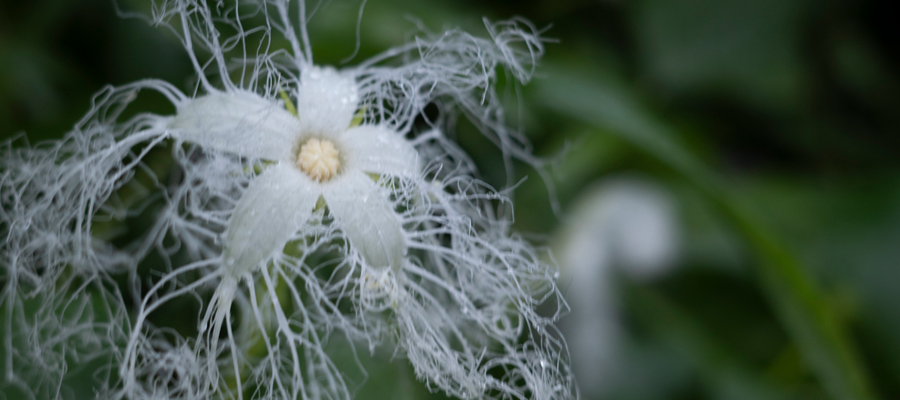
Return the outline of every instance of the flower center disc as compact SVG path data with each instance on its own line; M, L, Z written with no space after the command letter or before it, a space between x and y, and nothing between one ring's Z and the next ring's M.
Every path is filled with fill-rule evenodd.
M328 180L336 174L340 166L339 153L331 141L312 138L302 145L298 155L296 165L304 172L313 179L320 182Z

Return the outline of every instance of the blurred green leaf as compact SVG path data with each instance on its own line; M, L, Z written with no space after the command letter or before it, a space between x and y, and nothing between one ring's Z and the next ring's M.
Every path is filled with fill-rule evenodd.
M666 88L677 92L695 94L699 92L727 93L763 109L779 111L797 106L801 100L804 71L800 56L801 30L806 1L762 0L704 0L682 1L646 0L632 3L632 11L642 68Z
M791 393L779 388L739 360L735 355L707 333L701 326L683 311L661 296L649 290L638 287L631 287L626 293L632 314L637 316L639 323L647 327L656 336L696 368L712 398L726 400L754 400L758 399L781 400L796 398Z

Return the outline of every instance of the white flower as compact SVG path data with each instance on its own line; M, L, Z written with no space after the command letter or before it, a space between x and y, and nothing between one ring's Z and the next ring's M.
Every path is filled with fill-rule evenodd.
M399 269L407 245L401 230L401 221L388 197L388 192L366 174L415 178L419 173L417 152L401 134L383 126L369 125L350 126L358 107L359 98L355 80L329 68L312 67L304 70L297 93L296 116L291 114L284 105L267 100L251 92L243 91L212 94L195 99L181 108L171 124L178 137L205 147L272 162L253 182L236 205L225 239L225 264L235 278L258 267L276 251L281 249L309 220L319 199L323 198L336 222L352 244L372 266Z
M451 112L462 111L496 144L506 158L534 162L526 140L503 124L503 110L493 88L497 69L504 67L517 79L525 82L542 50L538 32L522 19L486 25L491 38L478 38L458 30L424 36L343 71L313 66L302 2L298 22L285 1L273 0L242 7L178 0L152 6L154 23L176 25L197 73L199 96L190 96L164 82L147 80L103 93L82 123L62 142L23 152L21 170L38 165L43 172L36 179L18 170L3 181L4 207L17 211L3 216L0 226L15 227L14 241L2 254L23 269L60 271L70 263L78 276L108 282L119 272L134 303L132 317L117 312L113 325L129 328L109 342L128 341L117 349L119 381L101 397L143 399L264 398L349 399L354 390L326 349L334 335L346 337L350 346L391 346L429 387L460 398L571 398L574 392L564 343L551 326L565 305L555 284L554 270L531 244L510 233L509 199L473 177L472 162L439 128L452 126ZM122 123L115 120L142 88L160 92L177 108L174 116L142 114ZM108 219L112 239L124 220L137 216L152 221L124 244L100 236L96 225ZM166 308L198 303L200 312L178 331L167 320ZM548 300L559 308L553 316L541 316L535 309ZM438 117L417 123L428 104L438 104ZM269 48L277 34L288 44L288 51ZM43 246L53 234L61 246Z

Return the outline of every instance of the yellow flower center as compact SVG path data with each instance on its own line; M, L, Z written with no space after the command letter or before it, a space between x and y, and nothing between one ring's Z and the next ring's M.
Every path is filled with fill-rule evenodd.
M312 138L302 145L296 161L296 165L311 178L319 182L326 181L333 177L337 173L340 166L339 153L331 141Z

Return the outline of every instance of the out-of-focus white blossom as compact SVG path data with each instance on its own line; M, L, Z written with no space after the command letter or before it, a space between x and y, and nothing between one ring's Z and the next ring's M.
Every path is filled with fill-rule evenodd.
M674 265L678 247L678 225L672 199L656 184L635 178L611 178L587 188L568 214L563 228L557 238L558 259L572 312L563 327L571 347L579 349L572 357L574 370L582 393L589 398L601 395L615 377L621 330L616 310L616 299L612 273L616 269L636 279L651 279L661 275Z

